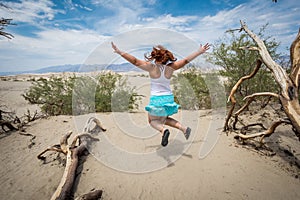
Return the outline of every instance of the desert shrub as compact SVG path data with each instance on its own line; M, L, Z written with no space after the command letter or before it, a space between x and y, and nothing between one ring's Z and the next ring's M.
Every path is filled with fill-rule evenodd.
M95 111L95 94L97 85L97 81L93 77L87 76L83 76L81 77L77 77L75 82L74 83L72 100L73 106L73 115L78 115L90 113Z
M114 92L116 89L116 85L119 80L120 82L121 76L122 75L110 73L105 73L107 74L101 73L103 74L99 74L97 78L96 77L97 83L95 99L96 107L96 111L103 112L110 112L112 109L111 102L112 96Z
M175 75L172 81L172 84L174 93L175 101L180 104L182 109L192 110L199 109L206 109L211 108L211 102L209 90L207 86L205 81L204 76L196 67L191 67L187 69L182 71Z
M140 96L135 91L135 87L128 87L128 80L124 77L118 74L113 73L109 72L110 73L104 73L100 74L97 78L97 83L95 100L96 106L96 112L107 112L114 111L116 112L131 111L138 108L138 101L140 100Z
M244 33L230 32L226 32L225 37L216 42L213 49L211 54L208 54L208 60L214 64L221 66L223 68L220 72L227 80L226 85L227 96L231 90L231 89L240 78L251 73L256 66L256 62L259 57L258 51L250 51L239 48L244 47L257 46L254 42L248 35ZM277 93L279 89L278 86L271 73L264 64L263 64L257 74L251 79L244 82L238 89L235 96L237 100L237 104L239 105L239 102L243 102L242 100L244 97L257 92L272 92ZM264 25L261 29L257 35L261 38L265 38L263 40L270 54L274 60L280 60L281 56L280 54L276 53L279 43L275 41L272 37L264 35L264 32L268 25ZM268 97L264 97L259 100L263 106L268 101Z
M40 78L32 82L32 86L22 96L28 101L32 104L39 104L41 108L42 112L43 112L49 115L72 114L72 93L74 82L76 77L71 77L67 79L52 76L48 79L44 78Z
M136 87L129 87L127 84L127 78L123 78L123 79L118 80L116 89L113 94L111 104L112 107L111 110L117 112L121 112L129 110L130 111L137 109L139 105L138 103L141 99L141 97L142 95L137 94L135 91Z
M121 75L110 72L103 72L94 77L80 77L58 78L53 76L48 79L43 78L33 81L32 85L29 90L22 96L28 101L33 104L37 104L41 105L41 110L45 113L51 115L72 115L70 114L76 115L94 112L126 111L136 109L138 108L139 95L135 92L135 88L130 88L127 83L127 79L124 79ZM118 95L117 98L113 97L113 95ZM113 102L115 109L112 105ZM129 99L126 102L125 99ZM118 99L117 101L113 99Z

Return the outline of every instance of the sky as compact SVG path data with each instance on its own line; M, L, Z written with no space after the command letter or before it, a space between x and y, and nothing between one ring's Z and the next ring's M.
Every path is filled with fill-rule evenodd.
M278 0L277 4L269 0L182 0L63 0L39 0L14 0L10 1L0 1L11 9L0 7L0 17L11 18L16 25L6 27L5 31L14 35L14 39L8 39L0 36L0 72L32 70L50 66L69 64L78 64L89 63L91 57L99 59L93 63L100 62L117 62L114 54L109 45L112 40L122 49L131 52L135 55L140 55L159 42L182 56L196 49L199 44L209 43L213 44L223 36L226 30L240 28L240 20L244 21L252 31L258 33L261 27L268 23L266 34L274 37L276 41L280 42L279 51L286 54L300 27L300 0Z

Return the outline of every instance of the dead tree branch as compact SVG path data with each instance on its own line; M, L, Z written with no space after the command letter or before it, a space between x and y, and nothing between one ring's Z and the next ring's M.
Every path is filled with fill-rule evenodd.
M299 31L297 35L295 40L293 42L290 49L291 69L291 74L290 76L294 83L297 89L298 88L299 90L300 80L300 29L299 27Z
M33 116L32 115L28 109L27 114L23 114L25 115L20 118L19 117L15 115L15 113L2 110L0 110L0 125L2 128L7 137L7 133L11 131L14 131L23 136L29 136L31 137L30 142L28 145L29 149L30 148L35 144L34 140L36 137L36 136L29 133L26 133L26 129L24 127L29 123L43 117L43 115L38 115L38 113L36 110Z
M261 96L267 96L279 98L279 95L274 93L266 92L260 92L262 93L257 93L250 95L247 96L243 99L248 101L239 109L239 110L234 113L234 115L238 115L247 108L256 97Z
M245 80L250 79L257 73L261 66L262 62L261 60L257 60L256 66L252 73L249 75L243 77L239 79L239 80L233 87L230 93L228 100L228 103L230 100L231 104L232 104L228 114L227 115L225 122L225 124L223 130L225 131L229 130L229 120L232 116L232 114L234 110L236 103L235 94L238 88Z
M263 41L246 26L246 24L240 21L241 25L241 29L245 31L256 43L258 47L253 49L258 51L262 60L265 65L272 73L276 81L279 85L281 90L279 95L268 93L269 95L279 98L285 113L289 119L293 127L294 132L300 140L300 110L299 99L298 95L300 70L299 71L300 63L300 29L296 38L292 44L290 50L291 51L292 69L290 76L287 73L283 68L272 59ZM232 98L232 92L229 97L233 105L228 115L225 123L224 130L228 130L228 121L232 114L235 103L236 103L234 98ZM247 97L248 101L246 105L251 103L253 97L262 94L253 94L253 96ZM233 93L237 90L233 87L232 91ZM239 83L241 80L235 85L239 85Z
M255 97L262 96L278 97L277 98L280 96L274 93L266 92L262 92L260 93L256 93L245 97L245 98L243 99L248 101L238 110L233 114L234 118L233 127L234 130L237 130L236 125L238 121L238 116L255 100Z
M92 191L77 198L75 199L78 200L98 200L102 195L103 191L101 190L95 190L93 191Z
M79 158L82 153L87 147L92 140L98 140L92 137L90 130L85 128L89 132L85 132L74 137L70 145L68 141L72 134L71 131L65 134L60 140L60 144L54 145L41 152L37 157L39 159L45 160L44 154L49 151L54 151L59 152L65 154L67 158L66 160L66 164L63 176L59 185L56 190L51 199L54 200L68 200L72 198L72 192L73 184L75 180L76 176L76 170L79 162ZM96 190L89 193L80 197L82 199L99 199L102 194L102 190ZM87 123L85 127L90 127L91 123L95 123L96 124L93 130L96 128L100 131L106 131L103 127L99 127L101 124L99 120L95 118L90 118Z
M259 51L259 48L257 47L252 46L252 47L247 46L245 47L239 47L239 49L244 50L250 50L255 51Z
M261 137L259 141L262 144L264 137L268 137L272 134L273 134L276 128L280 125L284 123L286 124L290 124L290 121L286 120L281 120L276 122L275 122L266 130L261 132L248 135L242 134L237 134L235 137L235 139L240 139L245 140L254 138L259 137Z
M245 23L244 24L241 20L241 25L244 31L256 42L258 46L258 50L262 60L267 67L271 70L277 83L279 83L282 88L288 88L288 85L292 83L288 75L282 67L273 60L268 51L263 41L255 34L250 30L248 28ZM290 97L285 93L281 94L286 98L288 99Z
M4 31L5 28L10 25L17 25L13 23L10 22L14 19L10 19L2 18L0 20L0 36L3 36L9 39L13 39L11 38L15 37L11 34ZM5 3L0 3L0 7L10 10L11 8L4 4Z
M11 24L12 19L7 19L1 18L0 21L0 35L1 35L9 39L11 39L15 37L11 34L4 31L5 27L9 25L16 25L12 23Z
M274 97L279 98L279 95L275 93L267 92L261 92L259 93L255 93L251 95L246 96L244 99L245 100L250 98L254 98L260 96L270 96Z
M13 131L18 130L17 128L13 126L11 122L3 120L0 120L0 126L1 126L3 131L6 132L8 131L5 129L5 127L9 129L9 131Z

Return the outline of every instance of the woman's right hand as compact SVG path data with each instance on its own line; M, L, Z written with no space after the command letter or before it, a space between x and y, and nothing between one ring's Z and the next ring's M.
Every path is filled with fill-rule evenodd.
M122 51L118 49L116 45L112 42L111 43L112 47L114 50L114 52L120 55L122 54Z

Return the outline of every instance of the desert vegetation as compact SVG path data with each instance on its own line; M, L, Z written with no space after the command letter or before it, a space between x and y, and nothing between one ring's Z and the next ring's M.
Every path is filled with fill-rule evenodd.
M193 110L206 109L217 108L224 105L224 97L222 100L222 93L224 93L221 78L219 72L212 71L208 73L203 73L201 70L201 66L191 65L175 75L172 81L173 90L174 90L175 101L180 104L182 109L187 110Z
M236 130L238 129L236 125L239 121L239 115L253 102L259 97L275 98L279 103L281 105L279 109L283 111L287 116L273 122L269 128L265 128L260 122L253 124L242 124L241 133L237 134L235 138L245 140L255 138L259 138L260 144L263 144L263 139L271 135L280 124L288 124L292 125L292 129L297 137L300 138L300 110L298 92L299 94L299 81L300 83L299 74L300 74L299 67L299 55L300 31L290 48L291 67L288 74L286 70L283 67L276 63L270 54L267 47L262 39L248 28L245 23L241 22L241 26L240 31L243 31L250 36L256 45L239 46L240 49L246 51L254 51L258 52L256 63L254 68L251 73L246 74L243 76L239 77L239 79L231 89L228 100L232 103L226 119L224 127L224 131ZM242 94L239 90L246 80L249 80L256 76L259 70L264 70L263 64L269 71L277 85L277 89L272 90L272 88L264 87L264 85L268 85L269 81L265 83L260 87L264 88L264 91L253 91L250 94L244 93L244 100L247 100L242 107L235 111L236 106L238 101L235 97L237 93ZM264 130L258 132L253 134L247 135L245 130L252 126L261 126ZM252 83L252 85L257 85L257 83ZM260 78L264 80L264 76Z
M243 50L241 47L255 46L255 43L247 33L230 30L226 32L223 38L216 42L212 51L208 58L209 61L216 65L221 66L220 75L226 78L225 87L227 96L229 95L231 90L239 79L254 70L257 59L260 54L256 51ZM274 79L270 70L263 64L262 64L261 68L251 80L246 80L238 87L235 95L237 107L241 107L243 103L243 98L251 94L264 91L269 91L275 93L279 91L278 85ZM282 59L284 56L276 52L280 44L271 36L266 36L265 33L268 23L259 30L257 36L262 39L272 58L281 62L288 62ZM271 98L265 96L257 99L256 103L263 107L267 105Z
M39 104L43 113L50 115L73 115L84 114L92 112L109 112L113 110L116 111L131 111L138 108L138 103L140 96L135 92L135 88L129 87L126 79L120 75L112 72L103 72L94 77L86 76L76 77L75 75L70 77L59 77L51 76L49 79L45 78L41 78L33 81L31 87L22 95L26 100L32 104Z

